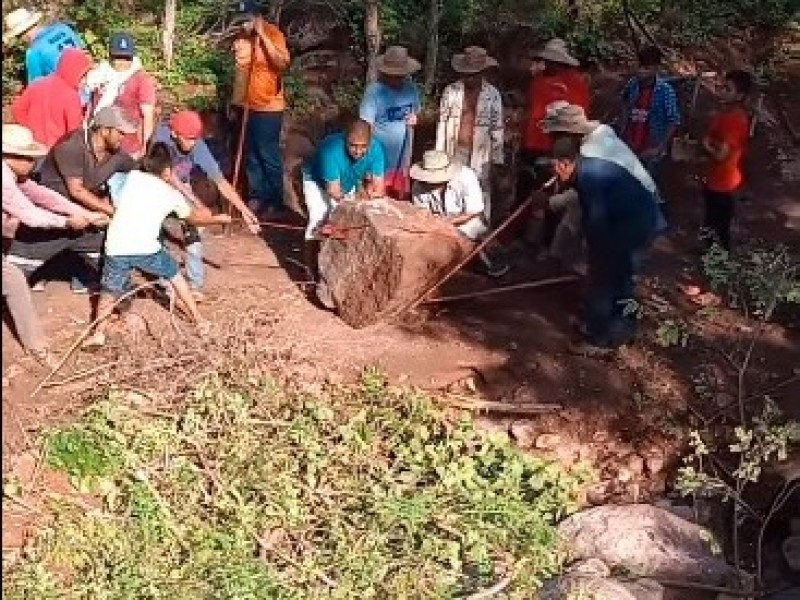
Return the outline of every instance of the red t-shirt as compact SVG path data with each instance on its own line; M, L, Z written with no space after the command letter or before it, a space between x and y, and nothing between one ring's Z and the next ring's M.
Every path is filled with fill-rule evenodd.
M116 105L123 109L128 118L140 126L143 117L141 109L142 105L155 106L157 86L154 78L143 70L137 70L123 85L115 101ZM122 148L129 153L139 152L143 147L143 143L138 133L124 136L122 143Z
M553 102L562 101L581 106L588 115L590 106L590 92L588 79L577 69L568 69L560 73L552 75L541 73L534 76L529 87L528 102L528 119L524 134L523 145L524 149L540 152L549 152L552 148L553 140L551 135L546 133L542 130L541 123L546 115L546 108Z
M626 133L625 140L629 146L636 154L640 154L649 148L649 130L648 123L654 90L653 86L642 88L635 105L631 111L629 123Z
M712 160L709 165L706 177L706 185L710 190L718 192L733 192L743 184L744 179L741 167L741 162L749 139L750 121L749 116L745 110L740 107L734 107L712 117L705 137L713 144L725 144L729 150L727 157L719 162Z

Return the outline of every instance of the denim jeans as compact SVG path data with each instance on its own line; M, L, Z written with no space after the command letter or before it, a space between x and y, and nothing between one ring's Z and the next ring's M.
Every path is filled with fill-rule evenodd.
M251 111L248 116L246 135L246 158L245 165L249 188L250 199L255 201L263 208L279 208L283 207L284 180L282 150L280 144L283 116L283 112L269 112Z
M186 250L185 267L187 279L190 287L194 290L201 290L205 282L205 266L203 260L203 246L201 240L187 245Z
M634 298L634 265L644 257L643 249L615 249L600 258L590 247L589 252L588 295L584 320L590 343L599 347L614 348L626 343L635 335L637 324L637 316L631 312Z

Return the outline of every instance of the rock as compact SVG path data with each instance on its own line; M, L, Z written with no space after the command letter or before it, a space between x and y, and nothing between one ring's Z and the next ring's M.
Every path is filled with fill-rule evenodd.
M595 559L588 559L577 563L569 568L563 575L545 582L536 596L536 600L572 600L576 598L590 598L594 600L663 600L664 588L655 581L647 580L638 580L622 582L610 578L610 570L602 561Z
M720 558L713 555L706 540L708 536L701 527L678 517L663 509L645 504L636 504L625 506L600 506L574 514L561 523L558 528L570 557L575 560L600 558L612 568L619 568L639 576L690 581L712 585L722 585L734 574L734 570Z
M536 436L536 428L532 423L524 421L515 421L510 428L511 434L521 448L526 449L530 449L534 447Z
M330 221L332 226L343 234L345 239L328 238L323 243L319 257L320 275L327 284L339 316L349 325L356 328L364 327L396 315L427 291L451 268L467 255L474 245L447 222L409 204L385 199L360 202L344 202L334 212Z
M545 433L537 436L534 444L535 448L542 450L548 450L553 449L561 443L561 438L558 434L550 433Z
M654 454L645 458L645 466L647 471L650 475L654 475L662 472L665 466L665 460L663 455Z

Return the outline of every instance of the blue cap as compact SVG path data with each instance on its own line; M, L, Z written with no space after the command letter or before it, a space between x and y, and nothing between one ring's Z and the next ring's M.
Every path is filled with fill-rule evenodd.
M263 10L259 4L253 0L241 0L238 4L237 11L239 14L246 15L257 15L262 14Z
M132 58L136 55L136 47L132 36L129 33L123 32L111 34L109 46L109 55L113 57Z

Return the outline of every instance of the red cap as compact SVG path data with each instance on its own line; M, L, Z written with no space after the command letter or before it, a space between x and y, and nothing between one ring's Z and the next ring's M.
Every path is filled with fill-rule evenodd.
M170 128L174 134L182 137L194 139L200 138L203 133L203 124L200 116L197 112L189 110L182 110L172 115L170 122Z

